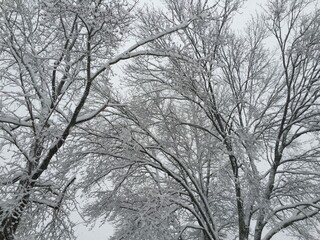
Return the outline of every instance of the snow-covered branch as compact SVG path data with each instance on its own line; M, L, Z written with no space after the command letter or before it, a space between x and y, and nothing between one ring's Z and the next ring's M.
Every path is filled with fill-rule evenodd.
M76 120L76 124L79 124L90 120L94 118L100 113L107 108L108 104L109 103L107 103L103 105L96 110L89 113L87 113L78 117Z
M160 51L157 51L143 50L136 52L132 52L135 50L155 40L187 27L194 21L200 18L198 17L200 16L196 16L176 26L165 30L159 33L149 37L141 40L131 46L121 53L117 55L108 61L105 65L105 66L98 70L97 71L97 72L92 75L92 79L94 79L104 71L112 65L113 65L122 60L125 60L130 58L139 56L144 55L163 56L167 56L168 53L164 53Z
M29 122L19 119L6 116L7 117L0 117L0 121L1 123L5 123L12 124L16 126L28 127L32 127L32 124Z
M279 223L277 223L276 227L275 227L266 233L266 235L261 239L264 240L270 240L275 234L279 232L283 229L290 226L296 222L298 222L314 216L320 212L320 211L319 207L318 209L306 211L302 210L297 210L296 213L291 216L291 217L284 220Z

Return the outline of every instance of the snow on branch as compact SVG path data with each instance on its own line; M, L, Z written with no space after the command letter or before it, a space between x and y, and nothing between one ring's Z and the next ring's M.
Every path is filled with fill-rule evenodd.
M78 117L75 124L77 124L85 122L90 120L94 118L95 117L105 109L108 105L108 103L104 104L101 107L96 110L91 112Z
M120 57L122 58L118 60L125 60L131 58L145 55L152 56L170 57L178 58L179 59L190 62L191 60L192 59L186 56L168 51L163 51L145 50L140 50L142 51L128 52L127 52Z
M70 186L71 185L73 184L76 179L76 178L77 177L73 176L66 185L61 193L59 197L59 199L57 203L57 207L58 211L60 207L62 203L62 202L67 190Z
M192 224L188 224L186 225L181 229L177 238L178 239L182 239L182 235L188 228L195 229L203 230L204 228L200 226Z
M44 199L31 199L31 201L38 204L42 204L47 206L56 210L59 210L61 206L63 199L67 190L70 186L76 179L76 178L74 175L68 182L62 191L60 195L59 193L58 199L56 201L52 201Z
M264 236L263 240L270 240L272 237L274 235L283 229L292 225L293 223L307 219L312 217L319 213L320 209L318 205L316 205L318 207L314 210L308 211L302 211L307 207L305 206L302 208L297 209L296 213L287 219L284 220L277 224L277 227L276 227L272 229ZM315 205L315 204L311 202L310 203L311 206Z
M178 25L161 32L157 34L141 40L136 43L130 47L129 48L108 61L107 63L94 74L93 75L91 79L92 80L94 79L110 66L122 60L125 60L134 57L144 55L148 55L167 56L166 54L158 52L153 52L153 54L152 55L150 51L146 50L141 51L133 53L131 52L133 51L144 45L157 39L170 34L179 30L183 29L187 27L194 21L202 17L202 15L198 15Z
M320 198L318 198L312 201L305 201L299 202L292 204L282 206L278 208L273 211L273 214L276 214L277 212L284 211L286 210L295 208L303 206L308 206L312 207L317 208L320 210L320 205L318 205L316 204L320 202Z
M0 117L0 122L3 123L14 124L12 125L27 127L32 127L32 124L29 122L24 121L16 118L6 117Z
M0 181L0 185L4 186L7 185L13 184L17 182L21 179L22 175L22 173L17 173L19 174L15 174L9 179L1 179Z

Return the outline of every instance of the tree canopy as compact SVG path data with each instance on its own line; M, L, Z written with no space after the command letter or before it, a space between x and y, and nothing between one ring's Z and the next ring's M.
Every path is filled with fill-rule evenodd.
M102 0L97 1L51 0L25 1L2 1L0 8L0 80L1 102L0 125L1 162L0 183L0 240L23 239L74 239L70 211L78 205L74 198L77 191L84 192L88 202L83 211L84 216L93 221L102 218L115 224L115 234L111 239L202 240L240 239L269 240L282 230L301 239L316 239L320 232L320 158L320 78L320 15L315 1L299 0L272 0L265 4L262 11L251 19L243 30L232 30L232 21L243 5L241 0L202 1L166 0L160 9L136 6L134 2ZM117 92L110 81L114 76L112 66L123 60L128 61L119 79L122 89Z

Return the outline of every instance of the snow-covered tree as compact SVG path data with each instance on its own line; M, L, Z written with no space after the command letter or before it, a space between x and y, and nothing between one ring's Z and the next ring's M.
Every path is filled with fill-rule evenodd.
M150 56L139 57L127 67L127 92L131 93L125 104L111 110L104 117L104 121L97 121L100 127L88 126L80 131L89 138L82 143L83 147L78 156L88 160L86 185L94 199L87 209L87 215L95 218L103 216L115 223L116 231L113 239L240 239L269 240L283 229L301 239L314 239L313 234L319 234L320 205L319 170L320 144L319 140L320 122L320 30L319 9L309 0L272 0L266 5L262 14L252 19L242 33L232 31L230 26L234 13L239 9L241 1L219 1L213 6L207 1L175 1L167 0L164 12L152 11L141 16L143 23L140 28L140 35L147 35L161 28L164 22L180 23L206 9L208 14L184 29L149 44L150 49L168 53L167 58L161 60Z
M136 17L133 11L134 4L124 0L115 1L107 0L84 1L72 0L37 0L33 1L13 0L2 0L0 6L0 98L1 102L0 123L0 145L1 149L0 178L0 240L25 239L72 239L72 225L69 221L69 207L72 199L68 193L76 178L76 171L70 167L78 159L70 158L68 152L74 151L72 143L78 136L73 134L73 129L95 118L112 104L109 85L110 67L120 61L145 54L164 55L141 47L156 39L188 26L196 16L178 25L170 24L170 28L165 28L140 38L131 47L121 52L131 32L131 24Z

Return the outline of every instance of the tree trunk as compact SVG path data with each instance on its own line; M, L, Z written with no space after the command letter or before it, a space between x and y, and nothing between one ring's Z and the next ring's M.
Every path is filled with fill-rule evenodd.
M21 193L16 195L21 198L18 202L16 206L13 210L6 212L5 211L1 212L1 215L3 215L3 220L1 221L0 236L0 240L13 240L15 234L20 222L22 214L24 211L29 201L30 193L29 194L31 185L30 187L29 181L25 180L24 181L20 181L17 192Z
M14 238L14 234L17 228L19 220L14 218L13 216L8 216L3 220L1 224L0 235L0 240L13 240Z
M255 240L260 240L262 235L263 226L259 225L258 225L255 230L254 239Z

